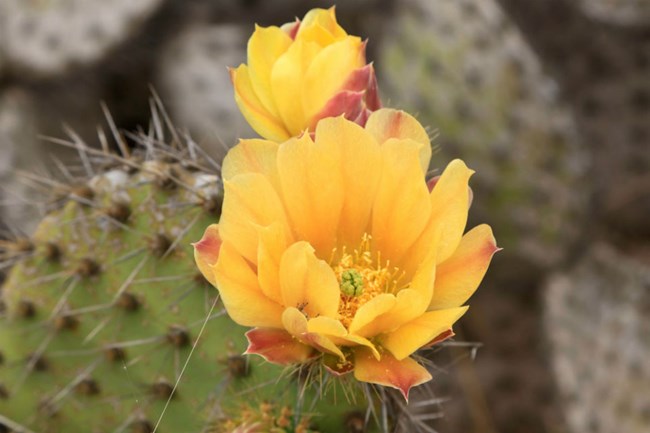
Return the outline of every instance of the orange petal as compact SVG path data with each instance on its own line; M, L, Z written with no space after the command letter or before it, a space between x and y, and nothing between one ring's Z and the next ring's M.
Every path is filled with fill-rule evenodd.
M314 143L308 133L299 138L290 140L280 145L278 152L278 169L285 206L297 238L306 240L314 247L319 257L329 259L332 250L336 245L336 234L339 227L340 215L346 189L341 174L339 153L325 143Z
M271 141L259 139L241 139L238 144L229 150L224 159L222 165L222 176L224 180L229 180L236 175L250 173L259 173L265 175L270 181L274 187L278 184L277 177L277 156L278 144Z
M424 177L421 171L418 153L423 144L409 139L398 139L392 138L381 145L382 159L382 173L373 208L372 217L372 232L373 248L381 252L381 260L389 260L393 263L399 263L404 254L419 237L426 226L431 213L431 205Z
M415 386L428 382L432 377L428 371L411 358L400 360L395 359L389 352L382 353L380 361L375 359L371 351L365 348L355 349L355 361L354 375L357 380L395 388L399 390L407 402L410 389Z
M469 179L474 172L466 167L462 161L457 159L449 164L435 184L429 198L431 206L430 218L424 231L399 263L400 269L404 270L407 275L412 275L415 266L431 253L432 248L436 248L436 262L440 263L449 258L457 248L460 241L467 221L469 198L469 192L468 183Z
M314 42L296 40L274 64L271 74L271 85L273 97L283 122L290 136L297 136L309 126L302 103L304 80L304 76L308 66L321 48Z
M285 309L282 315L282 321L285 328L289 333L297 338L303 343L313 347L322 352L335 355L344 360L345 358L343 354L333 341L326 336L313 332L309 332L308 327L308 322L303 312L294 307L290 307Z
M302 344L284 330L264 328L254 328L246 333L249 344L245 354L256 354L261 356L269 362L281 365L287 365L295 363L304 363L315 354L312 347Z
M395 330L404 324L421 315L426 309L426 305L421 294L412 289L403 289L397 293L394 304L390 309L374 318L364 326L355 331L355 335L359 335L369 338L375 337L379 334Z
M239 108L246 119L253 129L264 138L279 142L286 140L291 136L279 118L277 118L264 107L260 101L253 88L247 66L243 64L235 69L230 69L231 79L233 83L235 92L235 100Z
M213 224L207 227L201 240L193 244L194 248L194 256L196 264L203 275L212 285L216 285L213 267L217 261L222 241L219 235L219 229L218 224Z
M344 38L347 34L343 28L337 23L335 12L335 7L327 9L316 8L309 10L301 21L301 25L296 36L297 39L309 37L309 30L313 27L317 26L325 31L334 39Z
M337 149L339 155L336 170L342 174L343 196L343 202L338 227L339 245L346 245L350 248L356 248L363 234L368 232L373 203L378 189L381 172L381 152L377 141L361 127L341 117L321 120L316 129L316 144L331 149Z
M440 309L456 307L464 304L478 287L486 272L493 256L498 250L491 228L487 225L479 225L464 235L454 253L450 258L439 265L437 269L433 296L429 309Z
M389 138L406 139L411 139L424 145L420 148L420 165L423 174L427 173L431 155L431 144L427 133L420 123L411 115L403 111L391 109L379 109L372 113L366 124L366 130L373 134L380 144L386 142Z
M333 318L337 315L340 293L338 281L333 271L326 262L317 258L314 254L314 250L305 240L292 244L284 253L280 262L280 287L284 306L295 307L302 311L310 317L324 316Z
M361 331L367 326L372 323L375 319L393 308L396 302L395 296L391 294L379 294L363 305L358 309L349 327L350 333L364 337L372 335Z
M247 53L249 74L252 86L263 107L276 118L279 118L279 114L273 98L271 87L271 73L273 66L277 60L289 47L293 42L290 36L278 27L272 26L264 28L256 25L255 30L248 42Z
M284 226L289 231L283 205L275 189L264 175L256 173L248 173L236 176L224 182L224 200L222 214L220 221L219 232L224 242L230 242L235 249L254 265L258 262L259 228L268 226L276 222Z
M376 358L379 359L379 353L373 343L366 339L357 335L349 335L347 330L341 323L340 321L327 317L321 316L308 320L308 332L325 336L337 346L355 346L359 345L367 347L371 350Z
M259 240L257 266L258 279L262 292L269 298L279 303L282 303L282 298L280 286L280 262L283 254L288 247L293 241L282 225L278 223L274 223L267 227L259 229Z
M429 343L437 336L451 328L453 324L467 311L468 307L458 307L449 309L433 311L428 312L413 320L403 325L396 330L387 334L381 338L381 344L394 355L396 359L402 360Z
M244 258L243 258L229 243L224 242L221 247L218 261L214 269L218 289L225 307L231 318L237 323L244 326L253 326L283 328L281 317L282 317L283 307L269 299L263 294L258 283L256 272Z
M359 37L348 36L344 39L333 43L323 48L313 59L305 73L302 97L302 104L305 110L306 119L310 120L325 107L326 103L337 93L344 89L344 85L352 73L365 64L365 46Z

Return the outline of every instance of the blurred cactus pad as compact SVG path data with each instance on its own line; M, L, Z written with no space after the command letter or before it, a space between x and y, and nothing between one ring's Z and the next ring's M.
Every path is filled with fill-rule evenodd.
M182 143L174 131L165 145L161 116L154 116L151 133L130 136L130 145L115 131L122 153L117 155L87 147L74 139L68 144L80 150L80 166L63 168L70 185L43 179L57 194L51 212L41 221L32 239L16 239L2 243L4 264L13 266L2 289L2 306L0 318L0 432L84 432L175 433L230 432L236 426L254 425L261 419L269 431L290 433L311 431L328 432L356 431L371 411L364 393L335 384L276 367L255 356L241 356L246 347L245 329L232 322L221 305L217 291L203 280L193 262L191 242L200 239L206 226L218 220L222 200L218 164L203 155L198 147ZM78 167L83 176L74 175ZM307 381L321 387L305 385Z
M555 84L544 75L533 53L519 32L493 1L443 0L432 2L424 0L408 0L403 3L378 54L377 69L385 103L413 112L423 124L432 126L437 134L438 154L433 157L434 165L440 166L442 161L460 157L477 171L472 183L475 194L471 218L491 224L506 255L523 259L542 267L551 266L561 261L580 234L579 218L586 208L588 194L584 192L587 163L584 152L577 141L572 118L558 101Z

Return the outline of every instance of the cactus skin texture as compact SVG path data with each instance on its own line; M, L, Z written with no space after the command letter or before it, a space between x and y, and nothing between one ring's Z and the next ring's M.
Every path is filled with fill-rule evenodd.
M347 431L348 414L357 411L364 413L369 406L359 392L346 395L339 384L322 393L309 386L300 400L296 396L304 387L297 375L265 362L259 357L241 357L246 346L245 329L231 322L218 299L218 292L204 281L193 263L191 241L199 240L205 227L219 218L221 194L218 172L206 169L187 155L192 152L158 144L160 139L142 135L141 152L123 158L86 148L81 153L87 172L92 175L93 165L105 167L88 182L75 186L40 223L32 239L4 244L4 259L16 261L1 291L3 307L0 316L0 432L108 432L151 433L161 417L157 432L184 433L223 432L228 420L242 419L242 407L259 407L267 402L277 407L290 407L277 417L285 424L277 432L293 433L301 430L294 427L308 419L312 428L322 433Z

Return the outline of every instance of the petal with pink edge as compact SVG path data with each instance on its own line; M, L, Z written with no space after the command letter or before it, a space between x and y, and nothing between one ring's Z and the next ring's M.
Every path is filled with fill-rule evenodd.
M196 263L203 276L213 285L216 285L216 280L214 274L213 266L217 261L222 242L221 238L219 234L218 224L213 224L207 227L201 240L193 244L194 248L194 255Z
M314 352L313 348L301 343L296 339L284 330L265 328L254 328L246 333L249 344L245 354L256 354L261 356L269 362L281 365L287 365L295 363L303 363L313 356Z
M400 361L395 358L388 352L382 353L381 360L376 360L371 351L365 348L355 350L354 360L355 364L354 375L357 380L395 388L399 390L407 402L410 389L415 386L425 383L432 379L431 375L426 369L411 358L407 358Z

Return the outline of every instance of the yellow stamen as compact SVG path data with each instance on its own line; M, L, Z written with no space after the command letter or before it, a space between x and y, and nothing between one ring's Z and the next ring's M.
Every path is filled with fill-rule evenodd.
M344 247L337 262L331 265L341 286L341 301L339 305L339 320L348 328L358 309L363 305L378 295L384 293L395 293L401 288L399 283L403 276L403 272L396 268L391 266L389 261L382 262L380 251L373 256L371 248L371 236L365 233L358 248L349 254ZM332 254L332 262L337 255L334 250Z

